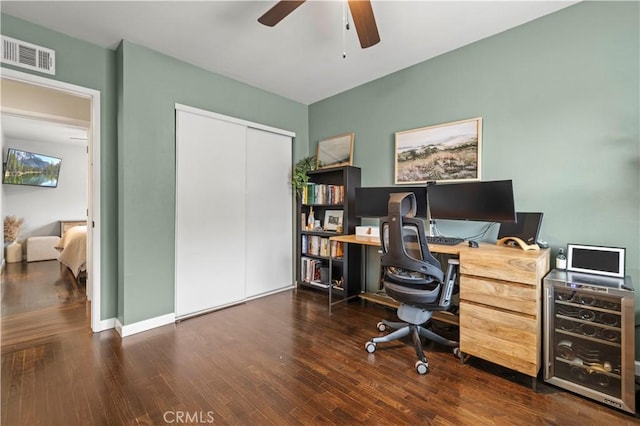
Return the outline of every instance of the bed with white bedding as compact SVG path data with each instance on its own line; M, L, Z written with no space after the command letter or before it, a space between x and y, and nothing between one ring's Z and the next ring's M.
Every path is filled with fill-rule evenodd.
M65 230L57 245L55 247L59 252L58 261L68 267L77 279L86 271L87 253L87 226L85 225L71 227Z

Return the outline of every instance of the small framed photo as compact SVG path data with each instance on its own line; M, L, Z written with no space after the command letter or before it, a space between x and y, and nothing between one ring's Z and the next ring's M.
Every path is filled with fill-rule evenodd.
M395 133L395 184L406 184L425 183L431 181L443 182L480 180L481 159L482 118L469 119L399 132Z
M325 139L319 141L317 151L317 168L329 168L343 166L348 166L352 165L354 137L354 132L344 134L335 136Z
M325 231L342 232L343 214L343 210L327 210L325 213L323 230L324 229Z

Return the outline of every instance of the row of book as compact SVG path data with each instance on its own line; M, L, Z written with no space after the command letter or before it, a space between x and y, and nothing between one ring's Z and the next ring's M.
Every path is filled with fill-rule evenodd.
M302 204L344 204L344 185L336 185L318 184L310 182L303 188L302 199Z
M322 273L321 269L325 269L325 274L329 275L328 274L328 266L325 261L305 257L301 257L301 276L302 280L311 283L315 283L326 284L328 287L328 276L322 277ZM323 277L326 282L322 283Z
M329 238L313 235L301 235L301 253L306 254L326 257L341 258L344 254L343 249L344 251L343 243L336 241L330 241Z

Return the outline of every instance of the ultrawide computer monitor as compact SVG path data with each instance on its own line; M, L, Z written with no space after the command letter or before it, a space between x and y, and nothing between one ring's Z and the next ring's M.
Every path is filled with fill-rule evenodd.
M465 220L491 222L512 222L516 220L512 181L507 179L499 181L485 181L427 185L428 206L433 219Z

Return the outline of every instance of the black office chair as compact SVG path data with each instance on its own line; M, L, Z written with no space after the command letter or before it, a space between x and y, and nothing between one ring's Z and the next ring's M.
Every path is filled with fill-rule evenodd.
M383 283L386 294L400 303L396 314L403 322L391 322L384 320L378 324L378 331L385 331L387 327L397 330L385 336L374 338L365 344L365 349L370 353L375 352L377 343L388 342L399 339L411 334L418 359L415 365L418 374L426 374L429 370L428 361L422 349L421 336L438 343L455 348L454 353L459 357L458 342L447 339L422 326L430 320L434 311L449 310L451 303L451 298L459 263L457 259L449 259L445 280L439 263L430 253L426 240L423 220L414 217L416 210L416 201L414 193L392 193L388 205L388 217L380 219L382 249L381 264L383 271Z

